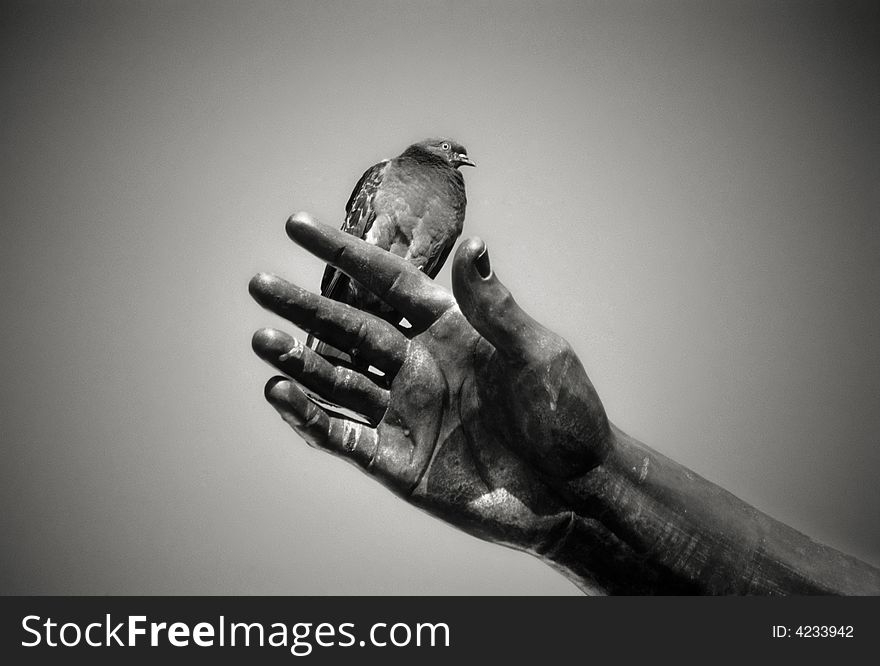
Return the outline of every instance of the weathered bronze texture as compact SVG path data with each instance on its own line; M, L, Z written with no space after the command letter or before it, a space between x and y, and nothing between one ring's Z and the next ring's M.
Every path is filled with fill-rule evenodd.
M353 307L323 298L266 273L252 278L249 291L261 305L380 371L363 372L323 358L284 332L263 328L252 337L255 353L286 375L269 380L266 398L307 442L355 463L407 501L475 536L537 555L588 592L635 594L880 594L880 571L863 562L817 543L628 436L608 422L599 396L569 344L526 314L495 275L483 242L473 238L459 245L453 264L453 294L447 291L404 260L300 213L287 222L288 235L299 245L361 283L409 320L410 328L399 327ZM362 416L362 422L317 405L302 390Z

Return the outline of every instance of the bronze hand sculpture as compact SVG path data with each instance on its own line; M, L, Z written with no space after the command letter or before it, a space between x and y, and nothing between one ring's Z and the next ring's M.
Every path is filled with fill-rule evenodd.
M600 400L577 356L566 342L525 314L493 272L483 242L473 238L459 245L453 264L453 295L404 260L299 213L287 222L288 235L298 244L362 284L409 320L411 328L403 329L370 314L311 293L271 275L259 274L249 284L256 301L317 337L380 370L381 375L330 362L282 331L262 328L253 337L255 353L289 377L274 377L266 386L266 398L306 442L354 462L406 500L476 536L535 554L589 592L673 594L880 593L880 570L818 543L761 513L730 494L629 437L608 422ZM364 416L365 424L324 410L308 399L297 383L311 392Z

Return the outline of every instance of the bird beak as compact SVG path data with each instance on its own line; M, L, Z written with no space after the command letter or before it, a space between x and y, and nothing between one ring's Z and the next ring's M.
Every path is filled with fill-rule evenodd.
M456 154L455 160L458 166L469 166L474 167L477 165L465 154Z

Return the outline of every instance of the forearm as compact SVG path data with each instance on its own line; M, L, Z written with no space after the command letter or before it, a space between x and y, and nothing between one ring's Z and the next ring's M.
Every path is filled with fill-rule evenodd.
M823 545L760 512L724 490L614 428L614 445L603 463L585 475L566 484L561 490L574 512L572 527L550 555L556 566L578 582L609 592L671 594L880 594L880 571L863 562ZM605 554L589 554L592 548L604 546Z

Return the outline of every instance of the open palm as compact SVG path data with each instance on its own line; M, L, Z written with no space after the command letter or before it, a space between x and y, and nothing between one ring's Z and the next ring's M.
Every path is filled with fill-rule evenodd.
M266 385L266 396L287 422L311 444L352 461L412 503L477 536L541 555L552 549L569 527L571 514L556 488L598 464L610 445L611 433L601 404L581 364L566 342L525 315L491 270L484 244L475 238L460 245L453 266L454 296L402 259L298 213L287 222L288 235L307 250L351 276L405 316L412 328L404 330L362 311L313 294L272 275L260 274L251 281L250 292L261 305L383 372L381 377L325 360L292 337L275 329L262 329L254 335L253 346L258 355L291 378L275 377ZM365 416L367 424L317 406L302 390Z

